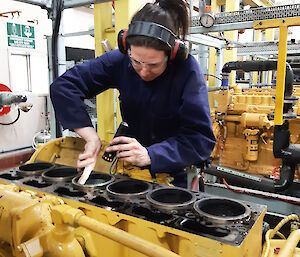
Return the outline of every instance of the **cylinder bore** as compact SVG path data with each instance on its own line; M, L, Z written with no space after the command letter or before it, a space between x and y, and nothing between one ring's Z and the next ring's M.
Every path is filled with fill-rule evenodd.
M23 176L30 176L39 175L54 168L55 166L54 164L46 162L39 162L35 163L31 163L22 165L17 169L17 173Z
M225 223L242 220L250 216L251 211L248 206L241 202L230 199L224 198L205 198L198 201L194 203L194 209L199 215L203 217L208 221L220 223Z
M72 167L58 167L42 173L42 178L47 181L54 182L65 182L70 181L77 175L78 175L77 169Z
M125 200L127 200L143 196L147 194L152 188L151 184L144 181L137 180L131 179L133 180L120 180L112 183L106 187L107 192L109 196L113 196L113 197Z
M104 173L96 172L92 172L87 180L84 185L78 183L78 181L81 175L79 175L75 177L72 179L72 183L73 187L79 190L84 191L94 191L100 189L101 189L110 183L114 181L114 177L111 176L111 175Z
M163 210L170 210L168 211L175 210L186 209L190 207L195 201L196 200L196 196L191 192L187 190L182 188L170 187L171 188L165 187L167 188L160 188L156 189L149 193L148 193L146 197L147 199L153 207Z

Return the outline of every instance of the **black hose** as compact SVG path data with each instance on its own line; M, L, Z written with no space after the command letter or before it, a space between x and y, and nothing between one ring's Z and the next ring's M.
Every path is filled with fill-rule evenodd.
M282 124L284 125L275 125L274 130L273 149L273 153L275 158L280 158L285 160L289 163L294 164L300 163L300 145L298 144L290 144L290 138L289 123L287 120Z
M293 180L295 172L295 166L294 164L286 163L285 159L284 161L283 159L283 164L280 170L280 178L279 182L275 183L274 187L276 192L280 192L286 190L293 182Z
M215 165L216 164L209 164L202 172L207 173L216 176L220 178L223 178L229 182L237 184L240 186L242 186L253 189L271 192L275 192L274 182L273 180L248 174L228 168L223 167Z
M17 116L15 120L9 123L1 123L0 121L0 125L11 125L15 123L17 120L18 122L18 120L20 116L20 110L18 107L18 112Z
M225 63L222 69L222 73L229 73L233 70L241 70L245 72L258 71L278 70L277 69L277 61L238 61L234 62L229 62ZM288 97L292 95L293 91L293 85L294 75L293 71L291 67L288 63L286 63L286 67L285 86L285 91L284 95Z

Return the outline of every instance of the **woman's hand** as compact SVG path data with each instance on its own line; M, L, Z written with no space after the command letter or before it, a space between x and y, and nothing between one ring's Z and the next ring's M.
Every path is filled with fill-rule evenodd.
M106 152L111 152L116 151L117 153L117 157L132 164L133 165L141 167L150 165L151 164L151 160L149 155L147 149L140 144L135 138L125 137L126 136L121 136L113 139L109 144L110 146L106 148Z
M77 162L77 167L80 168L80 169L91 165L94 169L101 147L101 141L97 134L97 133L94 128L90 127L86 127L82 128L79 128L75 129L75 132L82 137L86 141L84 153L79 154Z

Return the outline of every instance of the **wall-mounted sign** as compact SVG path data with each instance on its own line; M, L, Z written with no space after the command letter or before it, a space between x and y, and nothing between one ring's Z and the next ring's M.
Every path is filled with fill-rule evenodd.
M34 28L33 26L11 23L8 22L7 25L8 45L8 46L17 47L28 48L35 49L35 39Z

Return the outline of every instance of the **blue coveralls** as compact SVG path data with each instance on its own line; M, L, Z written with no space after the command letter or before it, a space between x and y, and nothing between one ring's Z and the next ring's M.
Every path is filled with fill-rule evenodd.
M92 126L89 116L85 109L83 100L94 96L110 88L117 88L120 94L119 98L122 117L129 125L131 135L147 148L151 161L150 171L152 175L156 173L168 173L174 178L174 185L186 187L187 177L183 169L188 166L205 160L209 158L215 144L215 138L212 129L207 89L199 65L190 54L187 60L169 64L163 74L152 81L148 82L143 81L132 67L129 57L118 50L113 50L97 58L74 67L55 80L50 89L51 99L58 119L65 129L71 129Z

